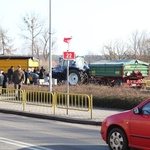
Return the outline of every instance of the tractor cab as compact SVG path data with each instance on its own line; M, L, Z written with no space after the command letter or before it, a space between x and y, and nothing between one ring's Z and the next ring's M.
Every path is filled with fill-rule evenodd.
M77 68L81 70L83 69L84 65L84 56L76 56L74 60L69 60L69 67L72 67ZM67 60L64 60L61 56L59 59L59 65L61 69L59 70L65 70L63 69L67 68Z

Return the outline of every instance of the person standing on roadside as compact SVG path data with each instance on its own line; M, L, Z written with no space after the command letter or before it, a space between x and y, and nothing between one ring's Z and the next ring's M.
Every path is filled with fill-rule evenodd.
M25 74L23 70L21 70L21 66L19 65L17 70L14 71L12 77L12 81L14 84L14 88L17 89L17 93L16 97L20 97L20 91L18 91L19 88L20 90L22 85L25 81Z
M29 74L24 68L23 72L24 70L25 78L25 82L23 83L27 84L29 83L27 83L28 81Z
M40 70L39 77L39 79L44 79L44 75L45 69L44 70L43 65Z
M3 84L4 77L2 73L4 71L0 71L0 86L4 85Z
M4 78L3 79L2 90L2 94L6 93L7 83L7 77L4 71L3 70L2 74Z
M12 65L8 70L7 74L8 78L8 83L11 84L12 82L12 76L14 71L14 67Z

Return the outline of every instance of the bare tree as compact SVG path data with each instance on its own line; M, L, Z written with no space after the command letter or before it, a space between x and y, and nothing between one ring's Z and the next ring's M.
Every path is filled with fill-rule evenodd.
M24 34L22 35L21 36L28 41L29 41L30 45L29 46L32 52L32 56L34 56L39 59L39 62L44 59L45 63L48 59L49 55L49 42L50 36L48 27L46 25L45 21L42 21L38 15L32 14L31 14L30 18L29 15L26 15L26 17L23 17L23 22L25 26L26 27L22 28L22 31L24 31ZM53 36L52 41L51 50L53 51L55 48L56 44L56 40ZM50 34L54 36L55 32L54 32Z
M103 54L104 58L104 59L111 60L117 60L124 59L126 58L124 54L125 54L127 50L127 45L125 43L124 44L122 40L118 39L116 39L113 43L112 41L108 43L103 45L101 53Z
M132 33L127 42L125 44L122 40L118 40L118 39L113 42L112 41L108 43L103 45L101 53L103 54L104 58L105 59L112 60L129 59L139 59L148 62L150 62L150 35L145 31L140 32L137 30L133 32Z
M130 54L131 54L133 59L139 59L145 61L149 61L150 55L150 39L149 34L145 31L140 32L137 30L132 33L130 38L129 39L128 47L129 49Z
M37 43L36 46L38 58L40 58L40 55L41 53L45 61L47 61L50 53L49 50L49 37L50 39L49 34L49 30L45 29L42 33L38 40L39 41L35 43ZM56 45L56 40L53 36L51 46L51 51L53 51L57 48L55 47ZM52 33L50 34L53 35L56 33L54 32Z
M13 48L13 44L10 43L12 43L12 39L9 37L8 36L8 31L3 29L4 28L0 27L0 50L2 51L2 55L10 54L13 55L13 52L17 50Z
M35 39L39 37L42 32L43 27L45 22L40 19L38 15L36 15L33 13L29 16L27 13L26 16L22 18L24 25L24 27L21 27L21 30L24 31L24 34L21 35L23 38L30 41L30 46L33 58L37 53L38 53L36 48L35 48L37 44L36 42L37 40Z
M143 50L144 56L148 56L149 63L150 61L150 37L148 37L145 41L144 52Z

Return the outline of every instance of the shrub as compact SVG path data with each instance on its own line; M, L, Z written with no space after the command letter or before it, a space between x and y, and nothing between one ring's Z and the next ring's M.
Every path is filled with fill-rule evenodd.
M88 84L90 85L85 85L69 86L69 91L70 93L85 94L92 95L93 97L93 106L98 107L114 108L125 109L130 109L134 107L143 101L149 98L149 93L143 92L142 90L134 88L124 87L113 87L96 85ZM50 89L48 88L50 87L46 86L23 85L22 89L45 91L47 91ZM66 85L52 86L52 92L62 92L66 93L67 90ZM10 85L8 86L13 86L11 85Z

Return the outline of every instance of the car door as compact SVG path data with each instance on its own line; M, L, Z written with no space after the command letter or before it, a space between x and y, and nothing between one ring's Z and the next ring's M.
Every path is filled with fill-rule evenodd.
M150 102L146 103L140 110L140 113L139 114L135 114L133 113L132 117L131 115L130 130L130 142L132 145L136 145L144 147L150 148Z

